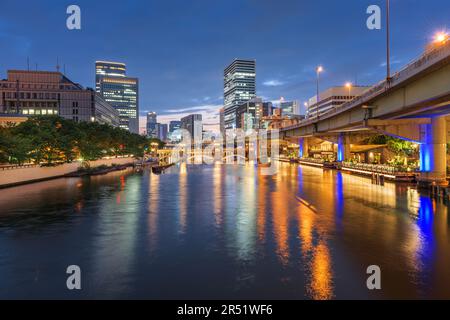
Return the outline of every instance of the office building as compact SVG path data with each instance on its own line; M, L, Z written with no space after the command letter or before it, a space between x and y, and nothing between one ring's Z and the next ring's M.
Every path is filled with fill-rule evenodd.
M15 114L23 116L50 115L58 115L64 118L79 122L80 121L97 121L101 123L105 123L115 126L119 126L119 116L118 112L92 89L89 88L85 89L80 85L71 81L65 76L59 72L41 71L31 71L9 70L7 73L7 80L0 80L0 112L6 114Z
M156 112L148 112L147 114L146 129L146 133L147 137L153 138L157 138L157 134L158 134L156 125L157 123L157 116Z
M181 131L178 129L181 129L181 121L174 120L169 122L169 127L168 140L170 140L172 142L177 142L181 141Z
M167 141L168 131L168 125L166 124L156 123L157 138L162 141Z
M187 130L189 133L191 137L192 142L194 142L194 140L201 141L202 139L203 126L202 123L202 115L200 114L191 114L181 119L181 128Z
M220 108L219 113L219 128L220 132L224 138L225 135L225 129L224 112L224 108Z
M224 71L224 125L225 129L237 128L236 112L236 108L243 103L256 97L256 64L255 60L249 60L235 59Z
M181 129L181 125L182 125L181 121L178 121L174 120L169 122L169 131L170 133L174 133L176 130Z
M261 126L261 121L263 117L271 116L272 112L272 102L263 102L261 98L255 98L244 103L237 107L236 112L236 118L237 128L241 128L245 131L252 129L259 129Z
M139 84L137 78L130 77L126 76L126 65L118 62L96 61L96 91L119 112L120 118L120 127L128 130L134 133L139 133L139 107L138 100L139 96L138 91Z
M327 89L326 91L319 93L319 103L317 103L317 96L312 97L308 102L307 111L307 118L310 118L320 116L325 113L335 109L347 102L363 94L369 87L363 86L354 86L350 87L344 86L337 86Z
M282 116L287 117L292 117L300 115L300 106L298 102L299 101L284 101L284 99L281 99L280 106Z

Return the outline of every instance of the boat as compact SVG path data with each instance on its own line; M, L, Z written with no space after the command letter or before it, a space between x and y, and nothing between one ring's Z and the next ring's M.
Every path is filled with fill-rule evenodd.
M151 169L152 167L152 173L155 174L159 174L163 173L165 169L167 169L172 166L176 164L173 163L172 164L156 166L152 166Z

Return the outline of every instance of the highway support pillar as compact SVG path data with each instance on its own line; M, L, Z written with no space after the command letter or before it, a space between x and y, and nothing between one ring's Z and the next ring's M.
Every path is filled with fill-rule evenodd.
M349 160L351 155L350 150L349 136L344 133L340 133L338 138L337 151L337 161L340 162L348 161Z
M446 120L444 116L431 117L431 124L423 125L425 126L423 142L420 146L420 174L418 181L419 186L424 187L431 185L447 185L446 175L447 167L447 160L446 162L447 152L446 142L447 137Z
M306 138L300 138L299 141L299 158L308 158L309 156L309 146L308 139Z

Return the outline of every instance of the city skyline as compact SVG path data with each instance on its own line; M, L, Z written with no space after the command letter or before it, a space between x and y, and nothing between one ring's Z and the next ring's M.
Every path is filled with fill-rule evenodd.
M384 31L371 31L366 28L366 9L373 1L362 1L349 5L317 1L284 1L282 6L263 0L255 10L252 1L206 4L188 5L177 1L177 5L137 1L124 8L113 1L107 8L101 1L94 3L79 1L83 14L82 31L72 32L65 28L65 4L50 0L30 5L25 13L17 2L5 1L0 17L0 38L11 43L0 55L0 68L3 76L7 69L26 69L28 56L32 70L37 62L39 70L55 70L58 60L68 76L86 87L96 86L91 71L96 59L126 62L130 74L139 78L142 94L140 98L140 127L145 126L145 112L156 110L163 124L193 113L202 113L207 128L218 128L219 121L218 112L223 103L222 80L224 67L236 58L255 59L258 65L257 96L269 101L277 101L282 95L287 100L298 100L303 108L303 102L314 95L314 68L321 63L326 68L320 83L324 89L350 81L363 85L370 85L382 79L385 72ZM409 5L392 1L392 70L396 70L421 53L436 31L446 29L448 1L435 1L428 3L416 1ZM117 17L123 9L123 19L103 27L99 14ZM226 16L239 5L241 9L236 15L236 24L230 27ZM41 35L52 29L52 38L42 42ZM157 14L170 9L170 17ZM133 31L135 42L126 37ZM375 1L379 5L384 9L384 1ZM38 17L45 14L47 20L43 21ZM259 20L258 29L251 26ZM199 17L194 18L189 12L195 12ZM118 37L122 42L115 41L112 37ZM355 60L359 55L366 58ZM316 26L312 33L310 26ZM322 18L317 22L318 14Z
M449 0L389 0L232 0L156 1L81 0L70 4L54 0L22 1L3 0L0 21L0 131L0 247L0 300L139 300L150 304L150 311L165 318L289 318L303 300L450 300L450 57Z

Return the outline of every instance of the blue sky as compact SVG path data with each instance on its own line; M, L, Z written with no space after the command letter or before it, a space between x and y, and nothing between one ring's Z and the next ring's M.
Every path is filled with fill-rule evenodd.
M40 70L54 70L58 56L61 65L65 64L68 77L86 87L94 87L94 60L115 60L127 63L128 75L140 78L140 109L142 114L150 110L162 115L159 120L167 121L192 112L202 112L208 124L218 124L217 112L223 101L223 68L235 58L251 58L257 61L257 95L275 101L282 97L303 102L315 94L315 67L321 63L325 69L321 82L322 89L349 81L369 85L382 79L385 74L385 31L369 31L366 26L366 8L374 3L384 8L385 0L161 0L123 1L113 0L77 1L46 0L34 1L0 0L0 77L5 78L7 69L25 69L28 55L33 66L37 63ZM450 28L450 0L392 0L392 52L393 70L398 69L420 54L435 32ZM82 13L82 31L69 31L66 27L66 7L71 4L80 5Z

